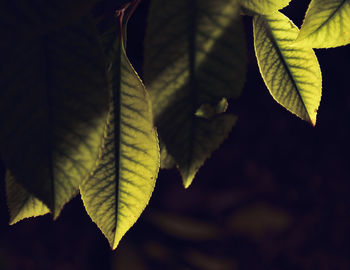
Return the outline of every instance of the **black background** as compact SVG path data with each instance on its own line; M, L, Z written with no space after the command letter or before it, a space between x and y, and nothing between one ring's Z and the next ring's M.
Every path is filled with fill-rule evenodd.
M28 269L92 269L237 269L241 270L250 269L350 269L349 244L350 213L348 152L350 131L348 118L350 114L349 60L350 46L316 51L323 75L323 93L317 119L317 126L313 127L290 113L275 102L264 85L259 73L253 48L251 18L245 17L248 52L248 66L246 83L241 98L230 103L229 109L239 115L239 121L229 137L199 172L189 189L183 189L179 173L174 170L160 172L155 191L149 205L135 226L126 234L116 251L111 251L107 241L87 215L79 196L66 206L57 221L53 222L49 215L20 222L13 226L9 226L3 181L1 181L0 222L0 270ZM149 1L143 0L129 23L128 55L142 77L142 48ZM196 239L169 227L159 225L154 215L158 215L192 219L188 224L184 221L184 228L209 224L220 232L217 237ZM295 0L283 11L300 27L308 2ZM2 167L1 179L5 172Z

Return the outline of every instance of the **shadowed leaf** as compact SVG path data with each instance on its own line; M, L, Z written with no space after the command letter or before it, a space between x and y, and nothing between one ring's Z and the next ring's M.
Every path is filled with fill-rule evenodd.
M119 38L115 43L110 56L111 62L108 72L113 99L105 131L103 146L101 150L101 160L91 177L80 186L81 194L87 212L103 233L114 250L123 236L136 221L148 203L154 188L159 166L159 150L157 136L153 126L153 121L150 101L143 84L128 60L122 43Z
M10 226L25 218L34 217L46 214L50 212L46 205L25 190L14 178L8 170L5 177L6 185L6 190L7 204L9 209L10 217Z
M350 43L350 1L346 0L312 0L307 11L304 21L297 39L297 43L314 48L328 48L346 45Z
M317 112L320 103L321 95L322 81L320 68L315 53L311 48L307 48L291 45L297 36L299 31L297 27L285 16L278 12L273 14L264 16L263 15L254 17L253 23L254 29L254 38L255 50L260 71L266 85L275 100L287 109L301 118L315 125Z
M173 157L181 173L185 188L190 185L196 173L205 161L227 136L235 122L235 116L227 114L214 113L208 118L203 116L203 109L216 106L223 97L232 98L238 98L244 82L245 68L245 45L238 2L234 0L206 1L165 1L156 0L151 3L145 43L145 79L152 101L155 120L159 135L166 148L168 154Z
M171 169L175 167L176 165L176 163L174 159L168 152L164 143L160 140L159 139L160 155L160 168L163 169Z
M16 53L7 66L0 90L0 155L6 166L21 185L48 206L56 219L62 208L78 191L79 184L89 173L96 160L108 109L108 92L104 58L95 28L90 19L86 17L75 23L66 27L59 31L43 35L28 43L24 43L16 49Z

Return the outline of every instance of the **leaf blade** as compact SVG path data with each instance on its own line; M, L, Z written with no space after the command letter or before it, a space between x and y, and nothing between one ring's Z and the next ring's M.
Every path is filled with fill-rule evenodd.
M159 166L159 150L157 136L153 126L153 119L149 97L140 79L128 60L121 40L117 41L114 49L116 54L110 70L114 97L106 128L104 146L101 150L101 161L91 177L80 186L81 194L87 212L108 240L112 249L115 249L123 236L136 221L148 203L154 188Z
M6 185L6 192L7 204L9 211L10 215L10 219L9 224L12 225L23 219L33 217L44 215L50 212L50 211L43 202L42 202L29 193L20 185L8 170L5 177Z
M38 38L29 44L25 43L16 51L16 55L8 65L8 71L5 75L4 86L1 91L0 121L2 125L0 134L1 156L9 170L23 187L46 204L56 219L62 208L78 191L78 186L83 178L87 176L96 160L101 139L106 115L108 108L108 94L104 60L94 25L89 17L85 17L59 31Z
M174 2L152 1L145 43L145 81L152 100L155 121L161 141L165 144L168 153L164 159L169 155L174 158L182 176L185 187L189 186L199 168L227 136L234 123L230 117L221 117L221 113L215 113L211 122L195 114L204 103L209 106L216 106L223 97L237 98L244 84L245 66L245 46L238 2L233 0L213 1L183 1ZM211 130L216 127L219 122L224 126L225 132L221 133L210 132L213 141L206 151L201 150L200 144L202 140L203 130ZM221 119L226 119L225 124Z
M299 33L295 43L314 48L329 48L347 45L350 43L350 2L346 0L312 0L309 6Z
M291 45L298 34L298 28L285 16L280 12L263 16L255 16L253 20L254 36L254 43L255 51L260 71L266 85L274 99L289 111L314 125L316 124L316 118L317 112L321 98L322 80L320 68L316 56L311 48L305 48Z

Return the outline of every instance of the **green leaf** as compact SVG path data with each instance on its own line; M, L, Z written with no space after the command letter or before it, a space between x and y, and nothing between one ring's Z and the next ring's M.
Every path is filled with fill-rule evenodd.
M301 118L315 125L316 121L317 110L319 106L321 97L322 81L320 68L315 53L311 48L307 48L291 45L297 36L299 31L297 27L285 16L278 12L273 14L264 16L256 16L253 21L255 50L260 72L268 89L275 100L287 109Z
M203 117L203 109L216 106L224 98L238 98L244 83L245 69L245 40L238 2L234 0L206 1L165 1L155 0L151 3L145 43L145 65L144 69L146 85L151 97L156 124L161 141L165 144L167 153L174 158L182 176L185 188L189 186L198 170L228 135L237 118L232 115L213 110L211 117Z
M350 43L350 0L312 0L307 11L302 27L296 41L299 44L315 48L328 48L346 45Z
M6 183L6 190L7 204L9 209L10 217L10 225L12 225L23 219L37 216L44 215L50 212L46 205L29 193L20 185L8 170L5 177Z
M159 151L157 135L153 126L153 120L150 101L143 84L127 58L124 46L118 39L114 46L114 54L111 58L111 64L108 72L113 95L113 100L106 127L100 163L90 178L81 185L80 189L83 202L88 213L108 240L114 250L123 236L136 221L148 203L154 188L159 166Z
M7 64L0 89L0 157L16 179L26 190L45 203L56 218L64 205L77 193L79 184L89 173L96 161L108 110L108 93L105 62L100 43L94 26L89 18L84 18L74 24L21 45L13 56L12 61Z
M291 0L240 0L240 2L241 6L251 12L259 14L269 14L281 9L287 6Z

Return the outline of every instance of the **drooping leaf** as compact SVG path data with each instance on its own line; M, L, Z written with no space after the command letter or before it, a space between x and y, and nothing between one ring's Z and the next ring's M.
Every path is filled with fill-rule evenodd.
M259 14L269 14L281 9L287 6L291 0L240 0L240 2L241 6L251 12L253 12Z
M10 217L10 225L12 225L23 219L37 216L44 215L50 212L46 205L32 195L28 192L20 185L8 170L5 177L6 183L6 190L7 204L9 209Z
M83 202L88 213L109 241L111 246L114 250L123 236L136 221L148 203L154 188L159 166L159 149L157 136L154 128L150 100L143 84L127 58L123 42L119 39L115 42L108 73L113 99L105 131L103 146L101 150L101 161L91 177L81 185L80 189Z
M227 98L223 98L216 106L207 103L203 104L199 107L195 113L196 116L200 118L208 119L209 120L213 119L216 115L222 113L226 111L228 106ZM163 169L171 169L175 167L176 163L174 159L168 152L165 143L163 143L161 139L159 143L160 147L160 168Z
M151 3L145 43L145 65L144 69L146 85L151 97L155 121L161 141L165 144L167 154L173 157L181 173L185 188L190 185L197 171L217 148L227 136L235 122L235 116L228 114L214 113L210 119L197 114L205 107L215 107L223 97L238 98L244 82L245 68L245 46L238 1L228 0L211 1L207 0L195 1L165 1L155 0Z
M79 184L89 173L96 160L108 109L108 95L106 72L104 57L95 28L90 19L86 17L77 22L63 28L59 31L38 37L30 42L21 44L17 49L11 60L6 65L6 72L2 74L0 93L0 156L17 181L29 192L46 204L56 218L64 205L77 193Z
M307 11L304 21L297 39L297 42L301 45L308 46L314 48L328 48L346 45L350 43L350 0L312 0Z
M276 101L287 109L301 118L315 125L316 121L317 110L319 106L321 97L322 81L320 68L315 53L311 48L307 48L291 45L297 36L299 31L297 27L285 16L281 13L277 12L273 14L257 16L253 18L254 34L254 40L255 50L260 71L265 83L271 94Z

